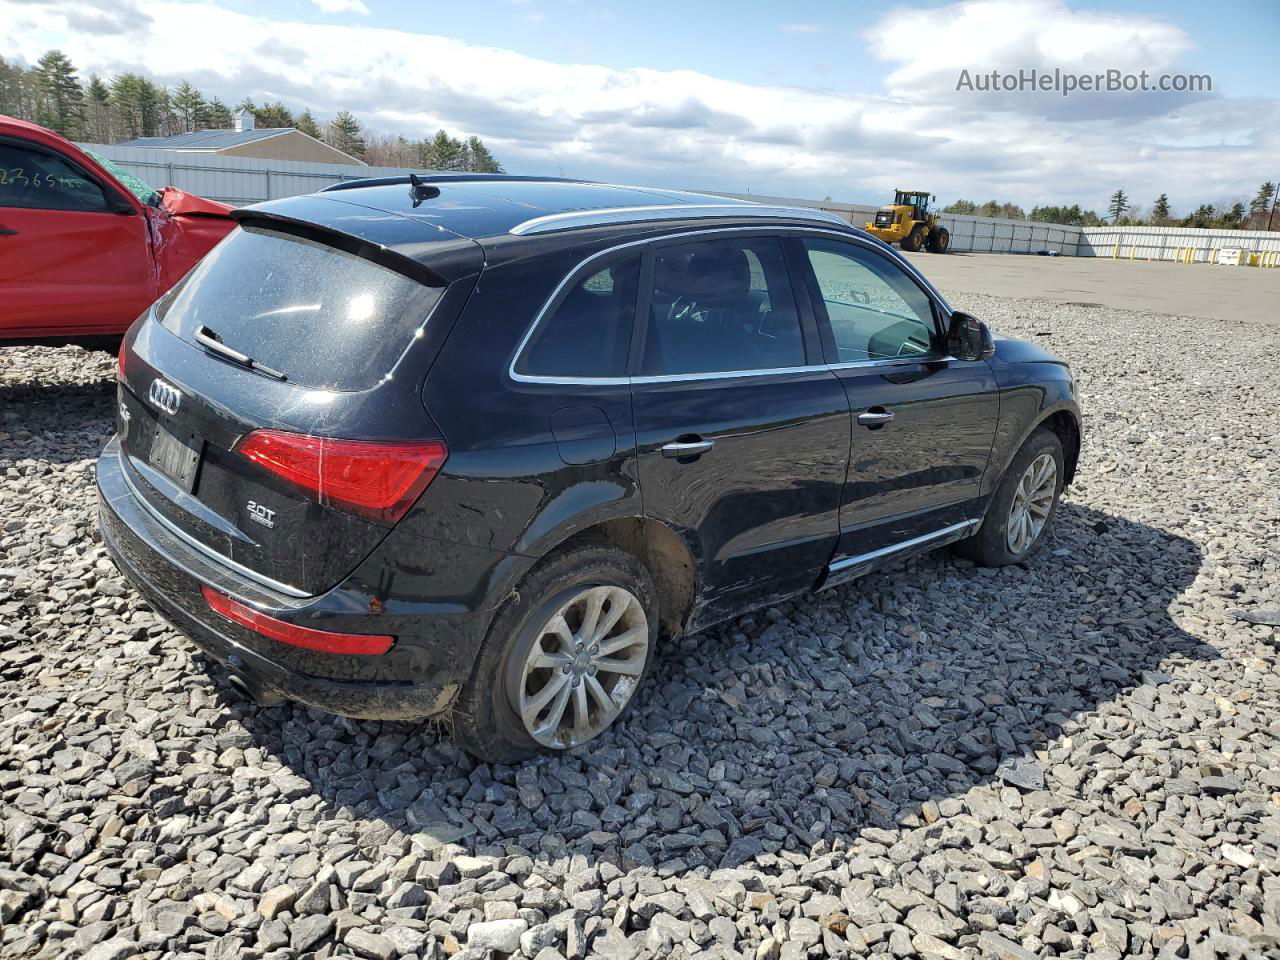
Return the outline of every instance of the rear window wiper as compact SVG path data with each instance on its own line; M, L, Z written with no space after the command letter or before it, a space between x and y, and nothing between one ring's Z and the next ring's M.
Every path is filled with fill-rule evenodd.
M249 369L280 381L288 379L284 373L262 364L250 357L224 344L216 332L204 325L196 327L194 334L196 341L210 351L235 362Z

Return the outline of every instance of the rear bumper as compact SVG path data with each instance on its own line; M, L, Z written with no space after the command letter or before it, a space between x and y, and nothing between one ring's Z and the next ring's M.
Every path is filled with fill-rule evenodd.
M365 633L396 632L397 673L413 672L414 682L368 682L319 676L283 662L269 650L276 643L216 615L200 593L203 584L279 617L314 626L328 625L331 608L351 610L353 597L350 590L301 601L274 593L211 559L174 535L137 499L124 474L118 441L112 438L97 464L100 533L114 562L155 609L186 634L206 653L247 680L248 687L257 687L328 712L356 718L383 719L417 719L443 713L452 702L475 657L471 631L460 631L456 617L440 625L454 669L431 670L433 656L419 654L423 637L401 637L402 630L387 631L381 619L366 614ZM307 660L325 673L360 675L379 657L316 653Z

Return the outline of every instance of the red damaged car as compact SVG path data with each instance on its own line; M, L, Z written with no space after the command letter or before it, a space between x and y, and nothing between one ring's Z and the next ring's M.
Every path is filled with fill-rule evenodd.
M0 115L0 343L62 343L107 344L120 337L136 317L177 281L234 227L229 206L168 187L158 192L105 158L86 152L50 129Z

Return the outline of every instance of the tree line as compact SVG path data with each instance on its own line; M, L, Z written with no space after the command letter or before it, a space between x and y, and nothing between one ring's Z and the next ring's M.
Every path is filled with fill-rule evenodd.
M70 139L110 144L138 137L169 136L204 129L233 129L235 112L249 110L259 128L292 127L372 165L502 174L503 166L479 137L457 138L442 129L429 139L415 140L379 133L364 126L349 110L339 110L329 122L320 122L307 107L295 114L279 100L260 104L246 96L232 107L183 80L168 89L140 73L128 72L105 78L91 74L84 83L71 60L59 50L49 50L32 68L0 58L0 113L44 125Z
M1105 216L1075 204L1068 206L1035 206L1028 215L1018 204L989 201L980 205L968 200L959 200L943 208L941 212L946 213L1084 226L1118 225L1125 226L1173 226L1224 229L1280 230L1280 212L1272 217L1277 191L1276 183L1269 181L1262 183L1251 201L1240 200L1228 205L1201 204L1192 212L1180 218L1173 215L1168 195L1162 192L1146 211L1135 207L1123 188L1114 192L1109 199Z

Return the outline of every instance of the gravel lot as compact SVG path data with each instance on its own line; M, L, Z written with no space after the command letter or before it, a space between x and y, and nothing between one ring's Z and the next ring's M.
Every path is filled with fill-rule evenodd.
M629 723L584 750L511 768L474 764L433 728L350 722L291 706L260 709L238 698L220 671L149 610L114 571L95 533L92 465L112 425L114 358L75 350L9 349L0 353L0 949L4 957L483 957L488 950L534 958L911 956L1280 957L1280 629L1237 620L1231 611L1280 609L1280 345L1263 327L961 295L955 299L1008 335L1037 336L1072 362L1084 390L1087 445L1050 549L1028 569L979 570L936 555L678 642L666 649Z

